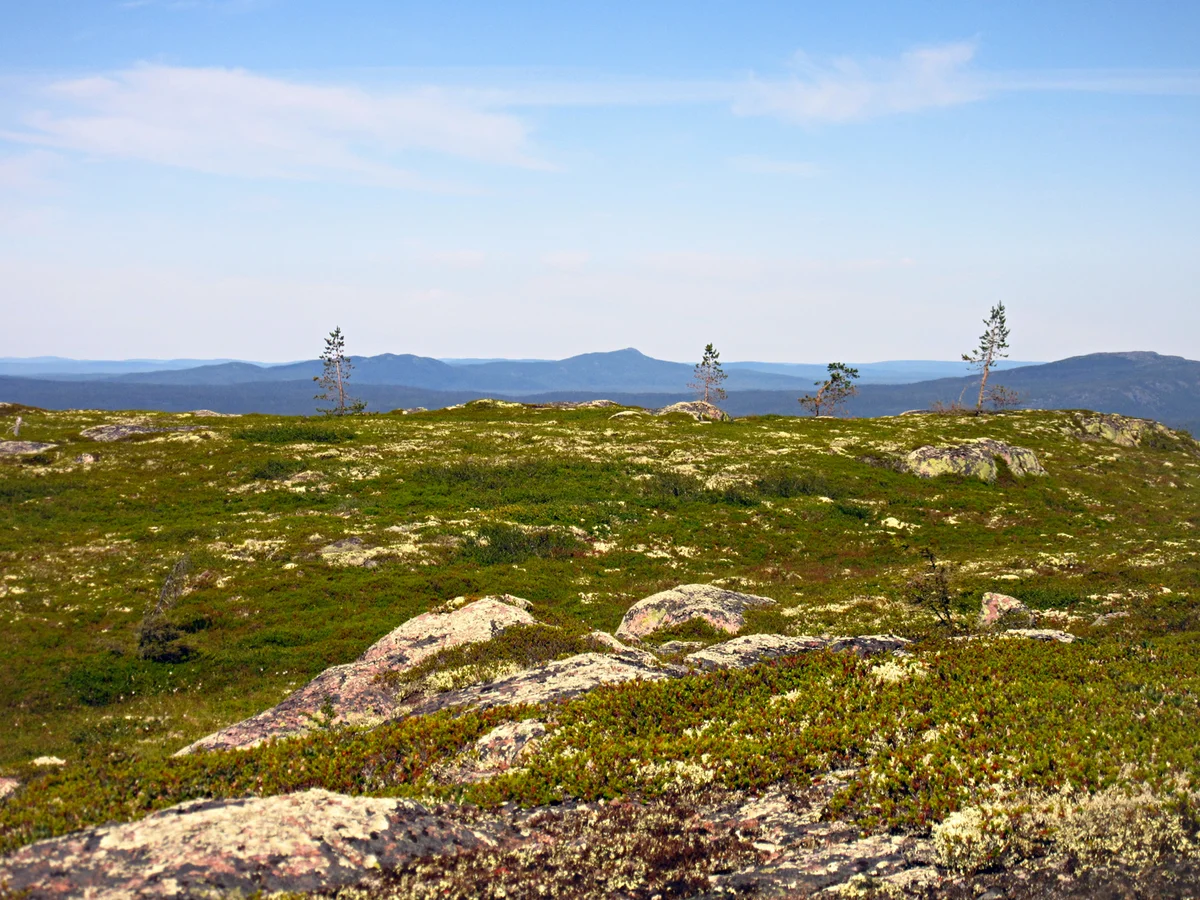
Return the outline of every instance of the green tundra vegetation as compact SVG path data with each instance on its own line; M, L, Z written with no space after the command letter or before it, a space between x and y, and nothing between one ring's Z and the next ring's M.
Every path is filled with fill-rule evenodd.
M1200 448L1186 435L1150 429L1121 442L1077 413L1030 411L974 416L911 415L871 420L765 417L713 423L630 410L537 408L482 401L447 410L329 420L24 410L21 438L55 445L34 456L0 457L0 708L0 771L24 785L0 806L0 852L95 823L131 819L191 797L276 793L318 786L346 792L534 805L570 798L660 797L685 785L751 790L839 769L848 773L829 810L865 829L929 830L960 810L1063 792L1147 791L1194 824L1200 685ZM190 741L271 706L328 666L349 661L396 626L453 598L507 593L528 599L538 623L432 657L419 675L444 668L447 686L601 647L588 632L613 632L631 603L669 586L700 581L772 597L779 606L750 611L744 633L843 634L895 633L915 639L912 656L882 660L822 652L742 670L602 688L552 710L548 736L523 768L474 785L439 784L429 773L498 723L548 713L528 708L447 711L364 730L332 728L246 750L171 756ZM897 464L909 450L987 437L1033 450L1049 474L1018 478L1002 464L994 482L954 475L920 479ZM984 591L1012 594L1040 616L1040 626L1073 632L1076 643L971 637ZM954 625L904 600L908 583L928 567L929 554L947 569ZM165 428L104 444L81 437L83 429L112 422ZM676 638L712 643L728 636L691 623L647 643ZM34 764L49 755L66 765Z

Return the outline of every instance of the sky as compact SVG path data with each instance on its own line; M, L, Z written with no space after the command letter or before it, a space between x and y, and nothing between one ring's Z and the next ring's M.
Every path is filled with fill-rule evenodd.
M455 2L248 0L48 0L0 3L0 356L298 359L317 356L327 332L341 326L352 354L551 358L633 346L655 357L691 361L711 341L726 360L812 361L957 358L975 345L992 304L1006 304L1013 358L1046 360L1099 351L1150 350L1200 359L1200 4L1159 0L872 2Z

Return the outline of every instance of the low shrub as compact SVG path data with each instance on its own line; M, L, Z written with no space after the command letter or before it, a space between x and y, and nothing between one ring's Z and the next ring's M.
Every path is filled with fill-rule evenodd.
M585 545L571 534L562 530L525 528L505 523L494 523L481 526L477 535L468 539L459 550L460 558L482 565L517 564L531 558L566 558L579 555L584 551Z

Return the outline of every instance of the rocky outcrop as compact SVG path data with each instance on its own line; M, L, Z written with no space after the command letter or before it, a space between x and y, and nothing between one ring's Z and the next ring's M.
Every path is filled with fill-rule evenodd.
M1021 619L1027 624L1033 624L1033 615L1026 605L1016 598L1004 594L993 592L985 592L982 597L979 623L981 627L992 627L1003 619L1010 622Z
M537 408L563 409L568 410L578 409L613 408L622 405L614 401L606 399L594 399L596 400L578 401L554 401L546 403L536 404Z
M8 777L0 777L0 801L16 791L20 786L20 780Z
M910 452L903 461L903 468L910 473L923 477L933 477L949 474L956 474L968 477L976 477L989 482L995 481L999 471L996 460L1001 458L1015 477L1034 476L1043 476L1047 474L1032 450L1015 446L988 438L983 438L952 446L924 446Z
M1129 417L1115 414L1079 414L1075 420L1078 435L1085 440L1102 440L1126 447L1137 447L1148 437L1156 435L1173 441L1177 438L1172 431L1165 426L1152 420Z
M681 413L692 416L697 421L705 420L712 421L727 421L730 417L715 405L704 401L684 401L661 408L654 411L656 415L667 415L673 413Z
M15 440L0 441L0 456L31 455L40 453L55 448L57 444Z
M93 828L64 837L33 844L0 861L0 883L31 898L86 897L102 900L135 896L171 898L335 889L360 883L375 870L396 868L411 861L435 855L440 857L497 845L497 838L488 831L453 822L410 800L344 796L317 789L280 797L188 801L133 823Z
M744 636L689 654L685 661L693 666L704 669L744 668L765 661L819 650L850 651L861 657L905 649L912 642L896 635L872 635L853 637L820 637L761 634Z
M140 435L170 432L181 432L203 430L203 426L187 426L159 427L136 424L105 424L83 429L80 433L81 437L98 442L114 442L126 440Z
M651 653L635 650L628 650L620 654L583 653L511 675L492 682L443 692L423 701L412 709L412 715L426 714L449 707L471 706L483 709L516 704L538 704L570 699L604 685L636 680L657 681L684 674L686 670L679 667L663 666Z
M715 628L733 634L745 626L744 614L748 609L776 604L774 599L731 591L711 585L688 584L657 593L634 604L625 615L616 633L619 639L639 640L654 631L682 624L695 619L702 619Z
M273 708L194 742L179 753L208 749L246 748L271 738L305 734L332 710L331 724L364 725L377 724L394 715L401 708L393 692L378 676L411 668L438 651L463 644L487 640L506 627L533 624L535 618L506 598L487 597L446 613L432 612L414 617L374 644L356 662L332 667Z

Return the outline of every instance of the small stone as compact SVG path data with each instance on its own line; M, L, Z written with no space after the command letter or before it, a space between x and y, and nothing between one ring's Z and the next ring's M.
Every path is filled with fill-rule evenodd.
M9 777L0 777L0 800L15 792L19 788L20 783L17 779Z
M55 756L41 756L33 759L33 765L40 766L63 766L67 763L62 759Z

